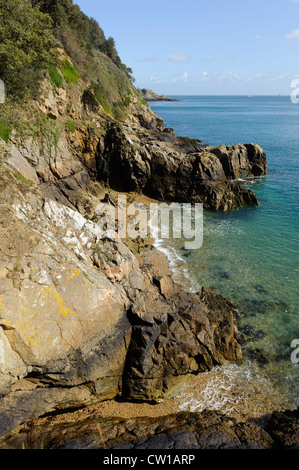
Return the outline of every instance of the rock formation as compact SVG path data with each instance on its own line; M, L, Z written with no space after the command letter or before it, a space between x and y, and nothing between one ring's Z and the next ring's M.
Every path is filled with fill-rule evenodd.
M163 101L172 102L179 101L179 100L172 98L169 97L165 95L159 95L153 92L153 90L147 89L138 89L139 92L143 99L148 102L159 101Z
M185 292L181 286L174 283L167 268L159 268L159 276L150 268L153 258L140 262L121 240L113 237L101 239L98 225L75 210L53 200L40 198L39 190L22 182L14 183L14 176L2 170L2 181L5 186L1 194L1 220L7 236L1 247L0 314L0 327L3 361L1 365L0 433L4 434L28 419L59 409L78 407L120 395L130 399L157 400L164 397L177 387L186 374L209 370L215 365L230 360L241 361L242 355L237 333L236 312L232 304L208 289L197 295ZM12 199L10 206L3 202Z
M108 200L112 200L115 191L145 195L160 201L203 203L205 208L225 211L247 205L255 206L259 203L253 192L244 188L235 180L243 176L255 177L266 174L267 164L264 152L255 144L216 147L203 145L194 140L176 136L173 130L164 128L162 120L144 103L124 72L103 53L95 49L94 56L100 77L108 77L109 87L103 91L99 78L94 83L82 78L61 46L58 50L62 70L55 69L54 78L45 78L39 95L18 109L13 102L8 103L3 114L11 127L0 142L0 434L4 435L28 420L48 413L79 407L118 396L128 399L155 401L174 393L188 374L200 373L226 361L241 361L242 355L237 328L237 312L229 302L208 288L196 294L186 292L182 286L173 282L168 267L156 272L150 248L142 258L128 248L128 244L112 235L102 239L97 222L97 207L108 192ZM110 104L102 94L110 95ZM81 49L81 60L87 50ZM125 95L120 84L126 86Z
M61 420L49 417L30 423L11 436L2 444L2 448L57 449L105 449L113 453L113 449L126 450L149 450L154 451L211 449L274 450L299 449L299 420L298 411L276 412L259 420L250 420L242 422L214 411L206 411L202 413L189 413L183 412L157 418L133 418L129 419L113 418L102 418L95 413L88 418L82 418L78 413Z
M106 134L103 147L99 149L97 164L98 179L119 190L141 192L158 200L182 202L201 203L208 209L227 211L238 207L250 205L255 206L259 204L254 192L243 188L238 182L233 182L242 176L261 176L266 174L267 170L266 156L261 148L255 144L215 147L202 145L190 139L187 143L168 132L147 131L133 124L124 124L123 127L111 125Z
M236 311L230 303L215 293L206 289L197 294L188 293L171 279L171 274L167 269L154 273L150 262L136 257L119 238L101 239L96 221L96 208L107 192L107 185L114 190L144 194L161 201L202 202L207 209L228 210L244 205L255 205L259 202L253 193L232 180L244 175L261 175L266 173L266 158L259 146L251 144L217 148L201 145L198 141L177 137L171 129L163 130L163 122L146 106L132 99L126 122L120 123L102 113L86 112L79 96L71 89L68 96L58 88L54 96L49 85L45 83L45 91L50 97L40 105L41 111L57 121L65 119L69 99L72 104L72 118L82 124L72 134L62 133L54 144L44 137L21 137L13 133L8 143L2 142L0 152L2 166L0 177L1 186L0 207L2 244L0 250L0 329L2 362L0 366L0 435L5 434L26 420L54 411L82 406L117 396L133 399L155 401L175 393L187 375L209 370L227 360L241 361L242 355L237 333ZM85 120L94 120L97 131L92 131Z

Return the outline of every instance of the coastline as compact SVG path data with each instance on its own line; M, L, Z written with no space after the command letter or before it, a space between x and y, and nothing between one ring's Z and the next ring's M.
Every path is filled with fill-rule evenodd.
M54 429L62 427L71 431L75 424L76 433L79 425L85 426L95 415L98 422L111 422L120 420L130 426L131 420L137 420L156 419L171 423L179 418L182 412L189 413L196 413L196 419L201 422L207 412L212 412L207 425L212 426L213 420L217 415L221 421L228 419L234 419L238 425L247 425L247 420L258 419L263 419L279 409L279 396L272 402L267 392L267 385L257 393L257 389L252 386L251 379L241 378L237 387L231 385L231 378L225 365L221 368L215 368L208 372L202 373L196 376L185 376L174 396L170 396L159 403L153 404L145 402L141 403L119 399L110 399L73 411L66 410L62 413L50 413L49 416L32 419L23 425L18 426L4 441L10 446L34 432L35 445L39 444L41 438L45 438L44 432L50 440ZM176 258L175 254L164 246L158 237L154 239L146 239L141 244L139 240L124 240L135 255L140 264L151 265L151 269L154 276L171 276L175 283L180 283L183 289L196 291L191 282L187 272L176 271L175 260L182 262L182 258ZM148 205L158 201L143 195L125 193L109 190L109 198L115 201L118 195L125 194L130 202ZM169 433L174 424L165 424L164 433ZM102 193L96 196L101 199L105 196L107 189L102 187ZM45 432L43 428L50 429ZM136 426L140 426L134 422Z
M6 436L0 439L6 445L19 445L20 441L34 433L36 446L40 441L36 433L40 432L40 436L51 438L54 429L63 427L67 430L80 426L96 418L97 422L111 422L115 420L129 423L133 420L140 419L142 424L145 419L174 420L184 412L189 413L195 413L199 420L203 419L206 413L211 413L211 420L215 416L220 416L221 420L229 419L236 420L237 426L246 425L247 421L261 419L263 423L266 416L270 416L279 409L279 396L271 397L266 383L261 382L257 389L252 383L252 378L239 375L238 381L234 383L232 374L238 374L238 365L231 363L221 366L215 367L210 371L195 375L186 375L175 393L157 403L129 401L119 398L110 400L108 399L79 409L55 413L33 419L19 426ZM181 284L182 288L192 290L192 283L186 272L173 271L172 262L172 257L168 258L169 252L161 246L160 239L149 238L140 245L140 241L131 241L130 247L141 264L150 265L154 275L165 276L171 276L174 282ZM134 195L132 203L149 204L156 201L141 195ZM123 193L113 191L109 193L114 198ZM126 196L132 198L132 194L127 192Z
M298 329L297 272L297 150L295 109L268 97L266 101L252 96L234 98L173 95L173 98L134 86L133 70L120 60L113 37L107 37L95 18L90 18L71 0L64 2L19 0L17 9L11 0L3 8L3 40L9 66L3 68L0 83L1 122L0 129L0 449L278 449L299 448L298 370L289 346ZM180 236L173 223L173 236L146 231L151 201L167 211L168 223L160 211L159 225L180 221ZM201 251L202 230L189 214L190 205L207 211L207 243ZM263 178L268 172L267 154L271 159L271 172L277 171L276 185L264 188L249 184L246 178ZM174 63L171 90L192 87L191 70L176 76ZM188 55L169 54L170 62L185 62ZM153 77L147 82L162 87L168 82ZM12 50L16 30L21 38ZM155 114L150 102L161 102ZM157 61L158 75L162 77L162 62ZM146 63L158 59L157 55L147 56ZM154 63L145 68L153 73ZM277 232L269 237L269 227ZM26 29L24 11L30 27Z

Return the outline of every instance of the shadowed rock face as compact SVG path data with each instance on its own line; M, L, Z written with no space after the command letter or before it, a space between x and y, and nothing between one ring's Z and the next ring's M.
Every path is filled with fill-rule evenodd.
M267 164L266 157L262 149L256 144L214 147L201 145L196 141L177 138L171 133L166 132L146 132L128 124L122 128L115 126L111 126L106 135L103 148L99 149L97 164L98 178L114 187L124 191L134 191L141 192L156 199L180 202L203 203L205 208L224 211L230 210L237 207L250 205L254 206L258 205L258 200L252 191L245 189L239 184L230 180L236 180L242 176L261 176L267 174Z
M133 325L131 340L127 356L123 377L123 397L139 400L157 400L169 393L183 380L186 374L193 374L210 370L216 365L221 365L227 360L238 362L242 359L241 348L236 338L237 331L236 322L236 312L231 304L211 290L204 289L200 295L187 294L173 287L172 292L164 295L166 302L160 306L156 298L143 298L132 305L129 317Z
M3 448L17 448L38 449L42 447L48 449L108 449L139 449L162 450L175 449L179 450L200 449L299 449L299 428L298 411L288 411L274 414L263 419L263 423L252 420L242 422L214 411L206 411L202 413L180 413L162 417L125 419L117 418L104 418L94 415L87 419L77 419L73 421L65 419L63 423L52 421L50 417L42 423L34 422L2 443Z

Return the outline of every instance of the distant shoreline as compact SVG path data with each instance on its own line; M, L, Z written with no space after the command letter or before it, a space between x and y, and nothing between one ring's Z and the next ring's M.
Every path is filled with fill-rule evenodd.
M142 98L143 99L147 102L165 101L172 102L180 101L180 100L168 97L169 96L163 95L159 95L153 92L153 90L147 89L138 89L139 92Z

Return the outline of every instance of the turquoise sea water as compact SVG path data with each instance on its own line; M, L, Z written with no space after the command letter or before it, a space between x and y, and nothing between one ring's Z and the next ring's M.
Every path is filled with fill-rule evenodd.
M272 388L277 392L282 406L299 405L299 364L292 364L290 356L292 352L291 343L295 338L299 338L299 175L299 106L292 103L289 97L248 96L181 96L179 102L161 102L151 103L152 109L163 118L165 127L173 127L177 135L201 139L204 144L218 145L255 142L259 144L267 154L268 164L268 176L244 183L258 195L260 207L239 209L225 214L206 211L204 215L204 242L201 249L186 251L180 242L172 242L180 256L176 264L183 269L187 268L194 283L199 287L203 285L212 287L232 301L240 311L239 326L243 339L244 363L239 368L238 372L244 368L248 376L248 369L254 382L255 373L267 380L270 395Z

